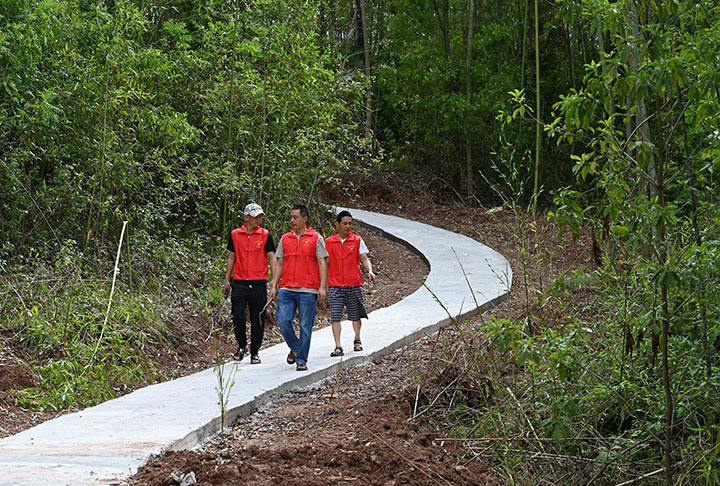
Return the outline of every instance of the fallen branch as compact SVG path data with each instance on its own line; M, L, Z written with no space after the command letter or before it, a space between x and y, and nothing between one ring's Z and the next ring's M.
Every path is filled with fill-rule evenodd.
M635 483L641 480L658 474L663 472L665 469L664 467L657 470L638 477L634 479L620 483L614 486L627 486Z
M113 275L111 290L105 318L101 331L92 356L93 362L104 335L104 331L108 321L116 283L116 278L119 272L119 266L120 254L125 231L128 222L124 221L120 236Z
M476 441L480 442L509 441L522 441L535 442L539 441L544 442L552 442L557 440L552 438L526 437L497 437L461 438L441 437L434 440L457 441ZM583 437L577 437L575 438L566 438L562 441L599 441L605 438Z

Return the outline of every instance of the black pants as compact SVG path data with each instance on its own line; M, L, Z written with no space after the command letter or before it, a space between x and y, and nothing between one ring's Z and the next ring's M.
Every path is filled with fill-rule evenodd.
M264 335L265 313L263 309L267 301L266 281L253 281L233 280L231 283L232 292L231 297L233 321L233 328L236 339L240 348L246 348L247 344L246 331L246 305L249 309L251 328L251 339L250 352L252 356L258 354Z

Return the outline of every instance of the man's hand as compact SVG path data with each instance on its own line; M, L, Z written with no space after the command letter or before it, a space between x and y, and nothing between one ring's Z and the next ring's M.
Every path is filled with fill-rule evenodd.
M318 291L318 303L321 304L325 305L327 302L327 289L323 287L320 287Z
M360 255L360 261L362 265L365 269L368 276L371 281L375 280L375 275L373 272L372 265L367 255L367 254L364 253Z
M277 290L274 284L271 284L269 290L269 299L271 300L276 300Z
M223 287L223 294L226 298L227 294L231 291L231 285L229 281L226 281Z

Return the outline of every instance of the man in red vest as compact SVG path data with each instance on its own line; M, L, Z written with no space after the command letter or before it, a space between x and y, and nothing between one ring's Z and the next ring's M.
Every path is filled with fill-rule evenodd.
M306 371L310 344L317 303L327 301L327 255L323 237L306 224L310 215L305 205L295 205L290 212L290 222L292 230L282 236L276 255L277 263L271 284L270 293L271 298L276 296L277 304L276 319L282 335L290 349L287 359L288 364L296 364L297 371ZM296 334L292 324L297 310L299 317L300 336Z
M332 357L342 356L344 352L340 342L341 327L340 323L345 307L349 318L352 322L354 331L354 351L362 351L362 343L360 338L361 318L368 318L362 291L362 279L360 271L361 262L370 279L374 280L375 276L373 272L371 263L367 256L368 250L362 238L352 232L353 218L348 211L344 210L338 213L336 220L337 232L327 239L326 246L329 256L329 284L328 297L331 315L331 324L336 347L330 355Z
M234 333L239 347L233 356L235 360L241 361L247 351L246 330L246 306L249 307L251 326L251 336L250 355L252 364L260 364L259 352L264 334L265 313L264 309L267 301L268 263L274 277L276 272L275 246L272 237L268 231L260 226L264 212L261 206L253 203L247 205L244 209L245 225L232 231L227 246L230 253L228 258L224 292L232 290L231 297Z

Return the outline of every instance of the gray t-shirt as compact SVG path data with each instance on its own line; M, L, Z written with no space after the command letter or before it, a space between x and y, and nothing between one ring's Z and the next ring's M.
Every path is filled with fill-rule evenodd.
M322 235L318 234L318 237L316 247L316 258L328 258L328 253L326 249L324 239ZM281 287L284 289L291 291L309 293L317 294L319 289L300 287ZM277 259L282 259L284 254L282 240L282 236L277 247L275 255ZM296 234L295 232L295 236L299 239L301 235Z

